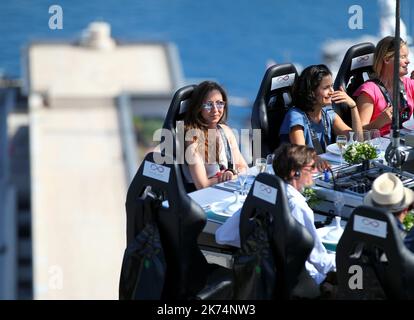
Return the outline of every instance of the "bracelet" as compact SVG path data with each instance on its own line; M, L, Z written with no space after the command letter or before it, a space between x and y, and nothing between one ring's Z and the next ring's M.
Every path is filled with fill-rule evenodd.
M233 169L229 169L229 168L224 171L227 172L229 171L233 173L233 175L237 175L237 171Z
M356 103L353 107L349 107L350 110L351 108L351 110L355 108L356 107L357 107Z

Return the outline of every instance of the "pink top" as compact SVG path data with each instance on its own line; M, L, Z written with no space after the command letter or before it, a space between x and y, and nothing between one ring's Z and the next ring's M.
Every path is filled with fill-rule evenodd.
M374 107L370 122L376 119L382 112L386 108L387 104L383 94L378 86L373 81L368 81L363 84L355 91L354 96L357 97L362 93L364 93L372 99ZM403 81L404 85L407 95L407 102L411 110L410 115L412 114L414 105L414 80L407 77L403 77ZM391 123L379 128L382 136L389 133L391 127Z

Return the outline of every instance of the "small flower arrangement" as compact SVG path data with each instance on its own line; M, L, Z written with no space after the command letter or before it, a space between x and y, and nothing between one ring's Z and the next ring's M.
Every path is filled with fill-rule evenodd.
M406 216L404 219L403 224L405 227L406 231L410 231L414 224L414 215L413 211L410 211Z
M306 198L307 204L308 202L309 207L314 208L322 199L317 196L316 191L309 187L305 187L303 191L302 195Z
M349 145L348 145L343 155L345 161L350 164L357 164L367 160L377 159L378 155L376 148L370 144L366 142L355 142Z

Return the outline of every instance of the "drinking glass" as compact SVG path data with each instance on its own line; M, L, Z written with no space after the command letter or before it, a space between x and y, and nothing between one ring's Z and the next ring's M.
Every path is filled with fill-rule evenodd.
M335 213L337 216L341 216L343 208L344 208L345 204L345 200L342 192L338 191L335 191L334 197L334 201Z
M240 172L238 175L238 181L240 185L241 189L241 195L244 195L244 190L247 179L248 176L246 172Z
M353 131L349 131L349 139L348 143L351 144L353 144L355 142L354 138L355 132Z
M269 154L268 156L267 154L266 161L266 170L265 172L270 174L274 174L273 166L274 154Z
M264 158L257 158L255 162L255 164L258 174L264 172L266 168L266 159Z
M365 142L369 142L371 140L370 131L368 130L363 130L363 141Z
M361 132L356 132L355 134L356 138L355 140L359 142L369 142L370 140L370 131L368 130L364 130Z
M343 154L345 150L347 142L347 138L346 135L338 135L336 139L336 143L340 152L340 163L341 167L343 163Z
M380 151L381 142L381 138L380 131L377 129L372 129L370 130L371 144L378 150L376 151Z

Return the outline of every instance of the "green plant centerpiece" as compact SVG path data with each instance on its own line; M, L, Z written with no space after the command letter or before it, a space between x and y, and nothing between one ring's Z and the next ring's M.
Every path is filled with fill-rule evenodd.
M317 195L315 190L309 187L305 187L302 193L306 200L310 208L315 209L316 205L321 201L324 200Z
M378 155L376 148L367 142L355 142L353 143L348 145L343 155L343 157L346 162L350 164L356 164L375 159L379 156Z
M410 231L414 224L414 212L412 211L410 211L406 216L403 222L403 224L405 227L406 231Z

